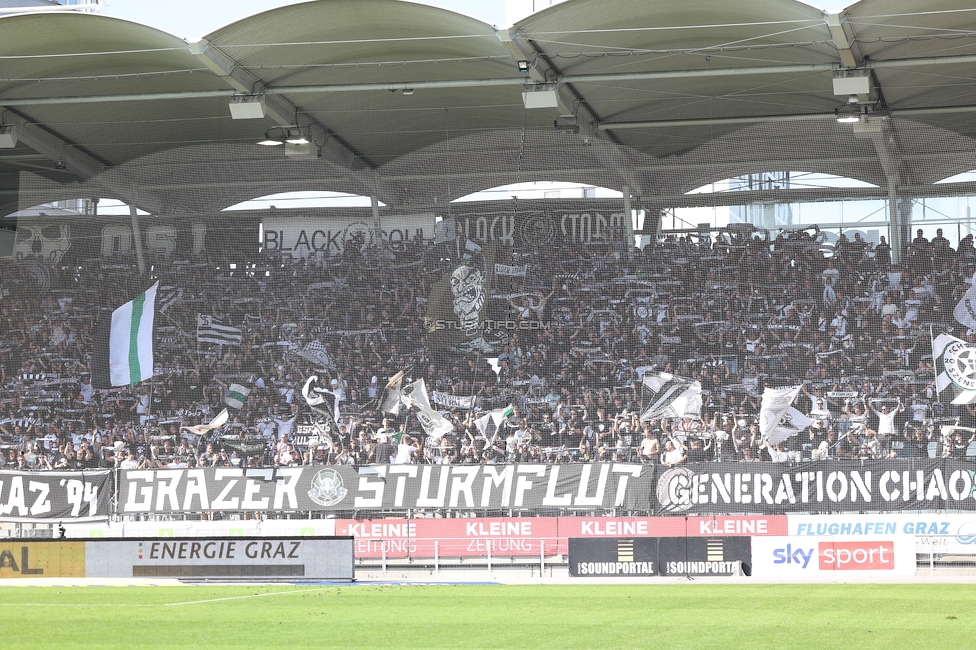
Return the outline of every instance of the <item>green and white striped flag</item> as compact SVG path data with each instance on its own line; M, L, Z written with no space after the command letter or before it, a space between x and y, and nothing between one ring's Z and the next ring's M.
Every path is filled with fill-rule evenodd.
M92 358L92 380L95 388L107 388L135 384L152 377L154 369L153 350L153 328L156 296L158 287L158 281L146 291L113 311L110 319L104 319L96 329Z
M252 390L238 384L231 384L228 388L225 398L225 403L232 408L239 409L243 408L245 401Z

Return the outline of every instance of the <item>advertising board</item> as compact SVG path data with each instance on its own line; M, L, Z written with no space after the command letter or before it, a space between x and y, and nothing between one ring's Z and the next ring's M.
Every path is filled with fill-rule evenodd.
M635 538L569 538L569 572L572 577L708 576L730 576L751 571L751 552L750 537L639 537Z
M403 519L365 520L335 519L336 535L355 537L355 556L367 558L390 558L477 557L498 556L531 557L550 556L560 552L558 546L557 518L527 518Z
M813 537L864 538L862 537L901 535L914 536L917 553L949 553L965 555L976 555L976 514L968 513L888 513L884 514L789 515L789 531L791 535Z
M349 538L320 538L272 537L264 538L212 537L187 539L91 539L82 541L52 540L0 544L0 578L55 577L216 579L229 580L354 580L353 540Z
M871 536L857 539L843 538L797 536L753 538L752 543L752 559L753 575L758 577L799 578L814 580L843 580L851 578L883 578L893 576L915 576L916 566L914 539L905 535L893 535L886 537Z
M387 558L427 558L440 557L487 557L490 550L492 556L534 557L564 555L568 552L567 539L572 538L639 537L713 537L721 536L784 535L788 532L788 521L785 515L762 516L680 517L557 517L419 519L335 520L335 534L356 537L356 557L381 558L385 554Z

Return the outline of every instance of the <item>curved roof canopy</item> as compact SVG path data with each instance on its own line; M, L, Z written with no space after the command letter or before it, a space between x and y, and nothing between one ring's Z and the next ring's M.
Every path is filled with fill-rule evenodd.
M963 0L934 0L923 5L905 0L863 0L838 14L827 14L794 0L695 0L569 0L502 30L449 11L396 0L317 0L264 12L226 26L193 44L136 23L90 14L44 13L0 17L0 123L14 127L18 146L0 149L0 189L20 172L36 172L32 200L83 195L117 196L154 212L217 210L255 195L324 189L379 196L388 205L427 205L518 180L568 180L622 188L661 204L711 180L767 169L803 169L858 178L879 187L917 193L948 191L932 182L976 166L976 9ZM286 156L281 147L256 147L257 140L300 133L312 142L309 156ZM263 119L232 119L229 104L243 96L264 106ZM847 104L854 87L860 122L838 125L834 112Z

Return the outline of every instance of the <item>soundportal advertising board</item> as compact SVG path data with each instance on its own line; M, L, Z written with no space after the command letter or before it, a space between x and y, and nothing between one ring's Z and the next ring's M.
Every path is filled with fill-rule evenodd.
M574 577L716 576L730 576L744 573L748 575L751 569L751 549L749 537L636 537L632 538L569 538L569 573Z

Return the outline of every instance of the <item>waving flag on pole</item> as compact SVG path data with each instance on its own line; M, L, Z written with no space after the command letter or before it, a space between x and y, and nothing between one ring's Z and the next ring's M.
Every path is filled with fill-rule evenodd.
M759 429L761 434L770 439L785 417L789 414L792 403L801 389L801 386L780 388L765 388L761 402L759 421Z
M430 400L426 389L425 380L422 378L412 383L402 386L401 391L400 398L405 405L409 406L414 403L420 404L428 409L432 408Z
M228 387L225 399L225 403L235 409L242 409L251 390L243 385L233 383Z
M202 314L198 314L197 319L197 343L214 343L222 345L241 345L243 336L243 332L241 329L223 325L221 321L209 315Z
M181 430L186 430L197 435L203 435L210 431L221 427L228 421L229 417L227 409L223 409L211 422L207 424L188 426L181 426Z
M490 444L494 441L500 427L503 421L515 412L511 405L502 409L497 409L490 411L475 421L476 426L484 439Z
M428 436L434 440L438 440L444 436L452 432L454 428L451 422L446 419L437 411L418 402L411 400L411 405L415 410L418 419Z
M92 358L92 381L95 388L108 388L136 384L153 376L153 329L156 295L158 287L158 281L146 291L113 311L110 319L103 320L96 329Z
M774 445L791 437L799 433L808 427L813 421L801 412L791 406L787 410L780 420L779 423L767 437L770 444Z
M964 341L946 334L941 334L933 340L933 358L936 376L936 388L941 399L943 390L951 388L952 404L961 405L976 402L976 349Z
M384 395L380 403L380 410L394 415L398 415L403 404L401 396L401 387L407 368L393 375L387 383Z
M686 417L700 418L702 405L702 388L700 382L663 372L645 372L642 381L643 385L649 389L653 395L650 406L642 414L639 420L644 421L663 418Z
M968 289L953 310L953 314L957 321L968 328L976 328L976 283L973 283Z

